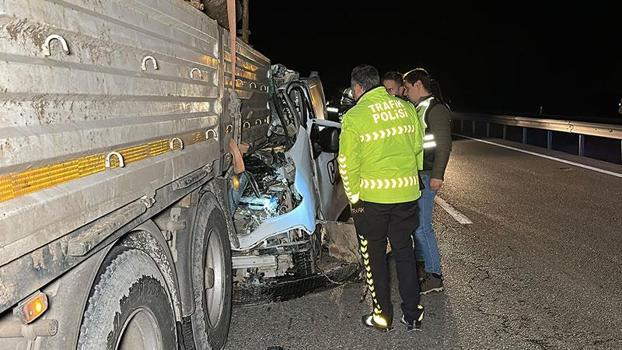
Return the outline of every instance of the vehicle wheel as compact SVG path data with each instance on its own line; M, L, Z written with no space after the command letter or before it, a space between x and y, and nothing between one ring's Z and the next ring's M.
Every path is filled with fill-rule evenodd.
M164 278L152 258L140 250L116 247L105 261L89 298L80 331L78 349L134 349L161 349L165 350L177 348L175 317L171 300Z
M193 271L193 280L195 301L197 309L192 317L195 339L198 348L205 348L206 344L212 349L222 349L226 342L229 330L231 315L232 281L231 252L226 224L224 219L218 210L213 210L207 220L201 220L197 222L195 234L200 238L194 247L203 254L194 254L193 263L195 267L202 267Z

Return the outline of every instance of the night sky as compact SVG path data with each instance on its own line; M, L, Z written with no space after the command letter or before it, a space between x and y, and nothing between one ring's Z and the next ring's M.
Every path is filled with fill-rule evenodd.
M455 111L534 114L542 105L544 114L570 116L622 118L617 115L617 104L622 95L622 30L619 23L622 13L597 2L583 2L579 5L540 5L523 2L500 2L496 5L451 4L446 2L402 1L373 2L376 6L370 6L368 2L338 1L250 1L251 44L275 63L281 63L306 75L311 71L318 71L323 81L328 98L334 97L340 88L348 87L351 68L361 63L373 64L383 73L389 70L407 71L416 67L425 67L440 83L444 94Z

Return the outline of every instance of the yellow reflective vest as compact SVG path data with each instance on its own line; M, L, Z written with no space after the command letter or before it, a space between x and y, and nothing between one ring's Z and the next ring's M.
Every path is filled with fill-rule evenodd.
M366 91L357 102L343 117L338 160L340 173L346 194L352 204L360 200L377 203L400 203L417 200L420 196L418 172L423 166L423 158L422 145L423 133L415 108L411 103L390 95L383 86Z

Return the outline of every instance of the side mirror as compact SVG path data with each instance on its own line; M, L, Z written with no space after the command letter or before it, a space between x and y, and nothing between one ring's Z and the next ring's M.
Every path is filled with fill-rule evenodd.
M323 152L332 153L337 153L339 150L339 141L340 129L335 127L326 127L319 132L319 137L318 142L321 147Z

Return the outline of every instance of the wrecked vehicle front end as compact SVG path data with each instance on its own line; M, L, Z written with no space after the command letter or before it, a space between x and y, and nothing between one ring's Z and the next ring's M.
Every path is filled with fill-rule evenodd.
M237 234L239 247L233 251L234 302L243 303L267 299L280 300L299 295L326 284L328 280L342 280L358 271L355 263L348 264L328 256L325 244L326 228L322 223L337 220L348 205L336 167L339 123L324 120L326 114L325 101L319 77L300 78L298 74L279 65L274 65L271 70L273 84L269 106L270 111L268 132L265 138L247 139L241 144L232 146L233 152L238 154L238 169L230 174L229 208Z

